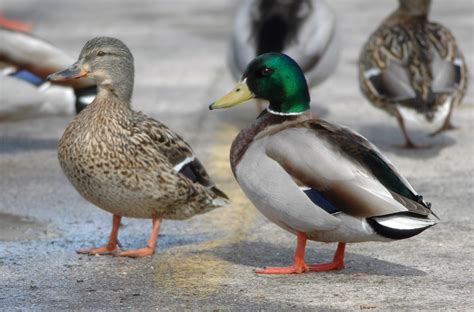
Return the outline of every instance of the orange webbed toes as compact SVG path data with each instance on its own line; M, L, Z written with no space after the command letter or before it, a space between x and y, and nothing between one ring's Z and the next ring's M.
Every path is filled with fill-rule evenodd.
M76 253L80 254L97 255L112 255L121 250L117 247L104 246L102 247L82 248L78 250L76 250Z
M345 263L337 261L339 262L335 262L316 264L309 264L308 267L310 272L321 272L335 270L339 270L344 269L344 264Z
M281 267L268 267L256 269L255 272L258 274L298 274L308 272L309 270L308 266L306 264L302 264L304 265Z
M116 256L125 257L138 258L152 255L155 253L155 249L148 246L146 246L146 247L138 249L132 249L124 251L115 252L114 255Z

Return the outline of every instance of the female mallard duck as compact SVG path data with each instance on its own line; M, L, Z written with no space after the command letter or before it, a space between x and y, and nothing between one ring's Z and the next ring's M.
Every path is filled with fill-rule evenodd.
M0 27L0 71L2 74L1 80L14 81L21 86L26 83L36 87L40 93L37 96L39 100L34 103L17 103L17 108L15 109L15 103L10 104L11 108L7 111L9 116L21 115L26 111L30 113L44 110L53 113L68 111L64 106L67 98L71 96L71 91L64 88L51 88L50 84L46 81L47 76L64 68L71 64L73 59L63 51L49 43L28 33ZM81 110L92 101L96 93L95 83L91 80L74 80L55 84L71 87L74 90L75 98L70 100L72 106L75 101L76 113ZM49 109L42 107L48 104L36 102L43 102L54 101L54 96L59 93L65 98L59 108L51 104Z
M453 35L448 29L441 25L428 21L428 14L431 0L399 0L400 4L398 9L388 17L376 31L372 34L362 50L359 62L359 78L362 91L372 104L385 110L390 114L396 117L406 141L405 147L410 148L420 147L411 140L406 127L425 129L434 135L446 130L453 129L450 119L455 106L459 105L466 91L468 77L466 63Z
M335 15L329 6L322 0L298 0L294 1L282 0L243 0L236 15L231 41L230 58L229 62L232 73L236 80L240 78L248 63L258 55L270 52L282 52L294 58L304 71L308 82L311 86L319 84L333 72L337 64L339 53L338 35ZM263 109L262 104L258 104L259 110Z
M186 219L227 204L227 196L215 186L188 144L178 135L161 123L131 109L130 104L133 89L134 73L133 57L127 46L117 39L105 37L98 37L87 42L81 52L78 61L63 71L50 75L49 80L61 81L90 76L97 83L98 93L94 101L81 112L66 129L60 141L58 154L61 167L69 180L82 196L97 206L113 214L113 227L107 246L103 247L82 249L79 253L96 254L112 253L119 256L139 257L154 254L161 219ZM119 252L117 236L121 217L151 218L153 222L153 229L146 248Z
M269 100L269 106L252 125L241 131L233 142L230 153L231 166L236 179L247 196L268 219L285 229L297 235L297 246L293 266L259 269L257 273L282 274L339 269L344 268L344 251L346 242L389 241L407 238L418 234L435 224L430 207L378 149L363 137L347 128L341 127L322 120L308 118L306 113L309 109L310 98L304 74L294 60L284 54L270 53L259 56L249 64L241 80L231 92L211 105L209 109L228 108L253 98ZM332 263L307 265L304 260L306 239L327 242L340 242Z

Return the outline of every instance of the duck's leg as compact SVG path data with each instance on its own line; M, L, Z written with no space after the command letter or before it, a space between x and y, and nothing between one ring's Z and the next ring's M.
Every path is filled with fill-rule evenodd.
M284 267L266 267L262 269L256 269L255 273L262 274L291 274L308 272L309 269L304 260L305 249L307 237L305 233L298 232L297 237L297 245L294 258L294 262L292 266Z
M118 251L118 232L122 216L117 215L113 215L113 223L111 232L109 238L108 244L102 247L84 248L75 251L80 254L99 255L109 255L117 251Z
M335 270L339 270L344 268L344 261L345 243L341 242L339 242L336 252L333 258L333 261L329 263L313 264L308 264L309 271L312 272L317 272Z
M399 115L396 116L396 117L405 139L405 145L401 145L400 147L408 149L414 149L427 148L431 145L421 144L415 144L410 138L404 124L403 118Z
M32 27L31 23L28 23L14 20L6 18L3 14L4 13L0 12L0 26L2 26L9 29L24 32L29 32L32 28Z
M451 107L447 117L442 127L438 130L431 134L429 135L432 137L433 137L445 131L454 130L458 129L458 127L454 126L451 122L451 117L453 109L453 105L451 105Z
M118 256L122 256L135 258L147 256L155 254L155 250L161 223L161 219L159 218L153 218L152 220L153 228L152 226L152 231L148 241L147 246L139 249L131 249L126 251L116 252L115 255Z

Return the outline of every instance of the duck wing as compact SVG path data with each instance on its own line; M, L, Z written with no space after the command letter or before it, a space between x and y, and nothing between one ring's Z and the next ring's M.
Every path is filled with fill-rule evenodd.
M426 27L429 34L429 39L432 46L431 50L432 58L431 62L432 82L432 88L434 92L440 94L447 93L462 97L466 90L467 86L468 75L467 66L465 62L464 57L458 47L457 42L453 34L445 27L437 23L428 23Z
M421 23L383 25L370 37L360 57L360 76L362 91L370 98L375 98L386 105L399 104L424 112L429 111L446 102L446 96L466 89L466 68L463 58L458 49L453 35L444 26L434 23Z
M150 118L141 112L134 112L134 121L142 131L144 131L154 143L159 150L168 160L173 167L173 171L180 174L193 182L198 183L213 191L216 195L227 199L227 197L222 191L217 188L200 161L195 155L191 147L184 139L162 123L154 119Z
M388 160L379 152L377 148L361 136L346 128L336 126L321 120L311 120L292 125L274 134L269 136L269 142L266 146L266 154L280 164L308 196L313 198L316 204L330 213L343 212L351 216L368 218L399 213L408 213L425 218L432 213L430 207Z

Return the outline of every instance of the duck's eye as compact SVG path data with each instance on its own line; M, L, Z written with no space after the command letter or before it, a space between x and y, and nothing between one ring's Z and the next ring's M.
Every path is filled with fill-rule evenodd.
M98 51L97 54L97 56L104 56L106 53L103 51Z
M273 71L271 68L266 67L262 69L261 70L261 74L264 76L270 75Z

